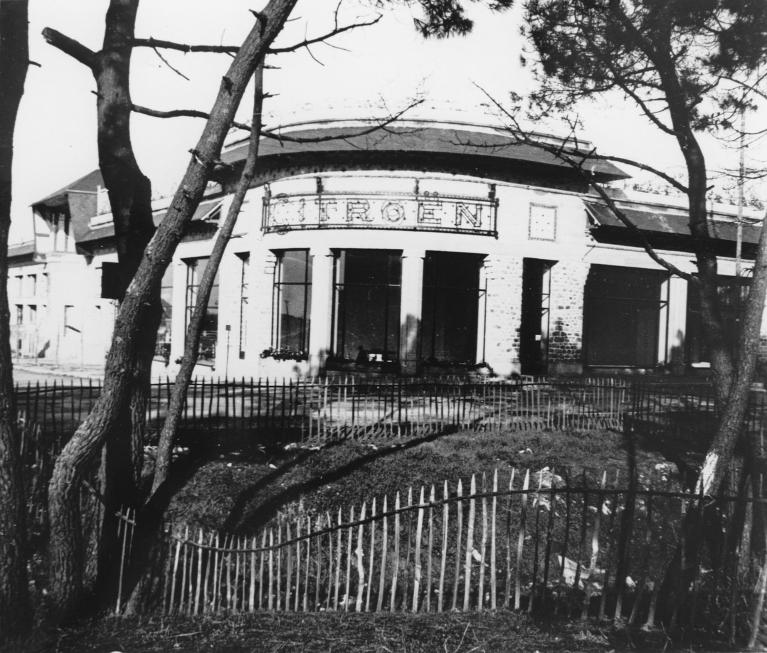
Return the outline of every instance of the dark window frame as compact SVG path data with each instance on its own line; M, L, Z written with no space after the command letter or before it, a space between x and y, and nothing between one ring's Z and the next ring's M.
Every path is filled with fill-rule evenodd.
M384 321L382 357L383 361L369 361L389 365L398 365L400 361L400 316L402 277L402 250L394 250L355 248L334 250L333 271L333 288L332 341L331 350L335 359L359 362L356 358L344 356L347 335L346 330L345 310L341 310L344 292L347 287L385 288L384 298ZM390 264L386 265L385 283L379 283L349 282L341 278L342 272L345 277L345 260L346 252L364 253L365 252L399 258L399 276L396 282L392 282ZM394 333L395 342L392 348L392 358L385 357L389 350L388 343L390 335L389 326L391 303L388 290L396 287L400 293L400 300L397 304L397 326Z
M186 342L187 333L195 305L202 274L197 274L197 264L201 261L206 261L206 267L210 260L210 256L186 257L184 261L186 268L184 317L184 342ZM218 341L218 317L219 303L218 292L216 292L216 325L213 331L215 335L212 345L212 349L203 348L203 334L212 330L201 330L197 364L215 366ZM220 282L219 277L219 271L217 269L210 295L214 296L214 290L218 291ZM210 297L205 314L211 311Z
M288 352L299 358L304 358L308 357L309 342L311 326L312 263L310 249L302 248L272 251L276 258L274 268L272 290L272 307L271 346L273 351L278 353L287 348L282 346L282 340L284 336L281 306L282 298L285 287L303 287L303 307L301 318L303 326L300 336L300 345L297 350ZM285 256L288 252L293 253L304 252L304 270L303 281L283 281L283 269Z
M247 322L247 309L249 301L249 284L250 252L243 252L235 254L240 260L240 283L239 304L238 327L238 342L239 358L244 359L246 354Z
M480 355L478 348L479 329L482 321L480 316L481 306L486 294L486 286L482 286L481 270L484 264L485 255L457 252L427 251L425 256L422 289L422 303L421 318L422 330L419 343L419 358L426 363L475 365ZM473 344L473 355L464 361L454 360L443 360L436 357L437 331L441 323L437 318L438 304L440 293L461 292L469 294L476 293L475 314L473 320L473 337L468 340ZM440 283L439 265L444 265L450 257L464 257L476 266L472 274L476 275L476 285L460 285ZM427 334L425 327L427 323L431 325L431 335ZM431 351L426 351L428 342L431 342ZM435 265L436 271L428 270L431 265ZM427 312L431 312L431 318L427 320ZM484 336L481 348L484 350ZM483 308L486 312L486 301ZM481 356L484 360L484 351ZM467 344L468 349L472 346Z

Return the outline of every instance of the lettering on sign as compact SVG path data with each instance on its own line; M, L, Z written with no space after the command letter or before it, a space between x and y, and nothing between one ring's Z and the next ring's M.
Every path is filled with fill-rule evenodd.
M265 232L296 229L353 228L395 229L457 232L496 236L497 199L481 197L474 198L446 196L426 193L403 196L364 196L321 193L312 195L304 194L282 194L265 197L264 203L263 228Z

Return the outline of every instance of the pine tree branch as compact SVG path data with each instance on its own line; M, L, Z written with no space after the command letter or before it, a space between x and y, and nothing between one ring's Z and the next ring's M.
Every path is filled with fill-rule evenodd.
M373 19L356 23L340 26L336 23L333 29L322 35L311 38L307 38L300 42L288 46L268 49L270 54L276 54L294 52L298 50L314 44L323 42L333 37L353 29L374 25L380 21L383 16L379 14Z

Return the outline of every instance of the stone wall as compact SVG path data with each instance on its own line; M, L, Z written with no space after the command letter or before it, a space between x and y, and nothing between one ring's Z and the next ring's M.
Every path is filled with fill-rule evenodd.
M583 372L582 344L583 328L584 290L590 265L579 260L573 261L562 260L557 262L551 270L550 320L549 327L549 374L576 374Z
M521 312L523 259L519 257L491 254L485 259L485 268L487 283L486 310L485 360L498 375L507 375L520 372L519 356Z

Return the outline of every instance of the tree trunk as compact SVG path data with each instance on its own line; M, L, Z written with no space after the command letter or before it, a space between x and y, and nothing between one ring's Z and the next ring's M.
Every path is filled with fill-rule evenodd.
M758 357L761 326L765 304L765 295L767 291L767 228L763 227L761 231L754 266L753 276L737 345L737 357L727 395L726 404L719 406L720 419L715 437L708 449L700 475L698 489L708 496L712 496L719 488L723 477L725 468L732 456L739 437L741 436L744 419L748 406L750 391Z
M159 440L152 490L153 494L167 479L171 460L173 444L186 397L187 390L199 353L199 344L203 320L206 312L210 293L226 247L229 241L242 206L245 196L251 185L255 175L262 120L263 86L263 64L259 64L254 77L254 104L248 153L240 179L225 219L220 228L200 283L193 314L188 327L183 358L175 380L168 409Z
M28 6L26 0L0 0L0 86L2 93L0 100L0 642L25 633L31 624L26 568L27 548L25 524L26 516L21 465L19 453L13 383L7 287L8 263L7 257L8 237L11 219L13 140L16 117L23 93L28 61Z
M158 507L166 504L171 492L168 482L173 444L191 376L197 360L202 322L207 306L214 279L227 244L230 239L245 196L251 185L255 173L261 127L261 110L263 99L263 65L260 64L254 76L254 105L248 154L239 182L225 219L220 228L208 263L202 277L195 305L186 336L185 349L180 369L176 377L167 414L160 437L157 455L152 492L146 506L139 514L129 577L133 585L125 610L126 614L137 614L147 607L156 591L152 572L162 555L162 519Z
M112 342L107 359L104 387L91 412L65 447L57 461L49 487L49 510L51 530L50 553L50 585L53 602L60 618L72 616L79 600L82 583L82 543L79 531L79 517L76 492L87 464L97 455L99 449L112 435L122 406L130 390L134 360L142 337L141 328L151 310L151 296L161 279L183 234L186 225L200 202L212 169L218 160L223 142L233 120L248 81L298 0L270 0L266 8L257 15L257 23L247 37L222 81L214 106L179 187L163 220L145 250L139 268L127 289L116 318Z

